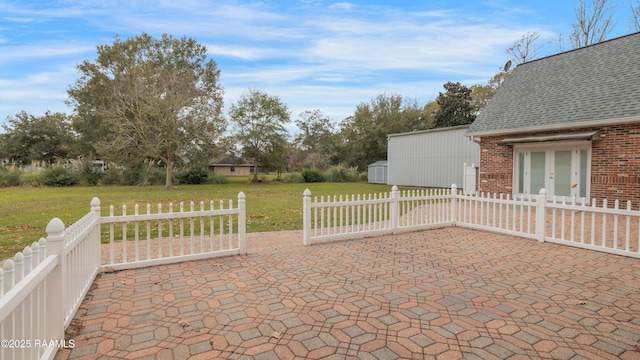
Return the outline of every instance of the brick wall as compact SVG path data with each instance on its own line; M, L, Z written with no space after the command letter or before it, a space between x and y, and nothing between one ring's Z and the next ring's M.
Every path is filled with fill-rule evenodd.
M591 189L590 196L599 199L608 199L609 203L617 199L623 201L631 200L636 207L640 201L640 124L621 125L609 126L600 128L601 134L601 139L592 143L591 182Z
M612 204L615 199L623 201L631 200L635 209L640 203L640 124L627 124L600 127L596 128L584 128L568 131L543 132L531 134L521 134L529 136L548 135L560 133L600 130L600 139L592 141L591 178L590 197L600 200L606 198ZM479 171L478 190L482 192L512 194L513 176L513 147L496 144L506 136L496 137L483 137L481 142L480 165Z
M478 174L478 191L488 193L497 193L512 194L513 164L513 146L506 146L496 144L505 137L483 137L481 141L480 160L480 164Z

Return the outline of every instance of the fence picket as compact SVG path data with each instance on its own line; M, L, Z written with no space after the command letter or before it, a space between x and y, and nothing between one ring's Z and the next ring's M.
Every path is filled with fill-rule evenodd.
M139 222L135 222L134 239L134 259L136 262L139 261ZM134 215L139 215L139 208L138 204L135 204L134 209Z
M630 215L626 215L626 222L625 243L625 251L630 251L630 239L631 223L631 219ZM631 212L631 201L627 201L627 211Z
M585 229L585 212L587 211L581 210L580 209L581 219L581 225L580 230L581 228L580 237L580 243L583 244L585 243L584 235ZM582 198L581 206L584 208L586 205L586 198Z
M616 212L616 214L614 214L614 229L613 244L613 248L616 249L618 248L618 222L619 216ZM619 200L615 200L614 205L614 209L617 210L619 209Z
M602 220L602 236L601 245L602 247L606 247L606 217L607 219L606 213L603 213ZM602 208L605 209L607 209L607 199L604 199Z
M127 223L123 223L122 226L122 254L123 262L128 262L127 259L127 230L126 232L127 227ZM126 217L126 205L122 205L122 215Z
M591 245L594 246L595 246L595 236L596 230L595 232L596 226L595 216L596 212L595 213L596 205L596 201L595 197L592 201L592 205L591 220L592 227L591 232Z

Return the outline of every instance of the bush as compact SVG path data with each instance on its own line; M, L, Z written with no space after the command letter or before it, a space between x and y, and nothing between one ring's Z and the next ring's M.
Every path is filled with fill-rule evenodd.
M343 182L354 181L355 179L349 172L345 167L338 165L339 166L334 166L325 171L324 176L328 181L333 182Z
M124 178L123 172L115 166L109 166L105 171L102 178L102 185L126 185Z
M12 168L0 167L0 187L4 187L19 186L20 184L20 177L22 171L16 168Z
M291 172L293 173L288 173L283 176L282 178L282 182L287 183L304 183L305 181L304 177L298 172Z
M147 175L147 184L145 185L164 185L166 182L166 168L150 167L148 172Z
M81 165L79 171L80 183L84 185L95 186L100 184L103 177L104 177L104 173L102 169L94 166L92 162L88 161L84 161Z
M228 183L228 180L224 175L212 173L208 175L208 177L206 183L211 184L224 184Z
M79 182L78 176L69 169L65 168L61 166L53 166L44 170L42 175L43 183L48 186L60 187L77 185Z
M126 168L123 173L124 181L126 185L130 185L143 186L164 184L166 177L166 170L163 168L159 168L145 162L145 163L130 168Z
M302 171L301 176L304 178L304 182L308 183L323 182L325 181L325 179L321 172L318 170L310 169L306 169Z
M358 178L359 181L367 182L368 180L368 173L366 172L361 172L363 173L359 173L357 178Z
M208 170L201 166L196 167L192 167L188 169L176 172L176 178L180 183L185 184L202 184L207 183L208 177Z
M22 186L37 187L43 185L43 176L44 170L40 169L34 169L30 170L24 170L20 171L19 185Z

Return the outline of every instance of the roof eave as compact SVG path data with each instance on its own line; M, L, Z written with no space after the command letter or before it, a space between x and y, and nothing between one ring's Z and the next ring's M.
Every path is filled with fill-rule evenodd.
M460 125L449 127L437 128L422 130L400 133L388 134L386 138L405 136L420 134L439 132L446 131L457 130L461 129L468 128L471 126L467 124L468 125Z
M593 120L577 122L556 124L512 129L504 129L484 131L477 131L475 132L467 131L464 135L471 138L479 138L489 136L494 136L507 135L536 132L562 130L590 127L597 127L633 123L640 122L640 115L628 117L599 120Z

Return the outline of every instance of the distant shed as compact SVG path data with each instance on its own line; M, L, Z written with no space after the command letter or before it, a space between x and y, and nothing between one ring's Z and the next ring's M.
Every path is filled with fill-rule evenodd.
M253 166L243 159L232 155L228 155L219 157L211 161L208 165L209 172L212 173L227 176L246 176L251 175L251 171Z
M387 161L378 161L369 165L368 166L368 182L370 183L387 184Z
M464 164L479 166L480 148L478 144L469 140L464 134L470 125L435 129L406 133L392 134L388 136L388 176L387 183L391 185L448 188L454 183L461 189L463 184Z

